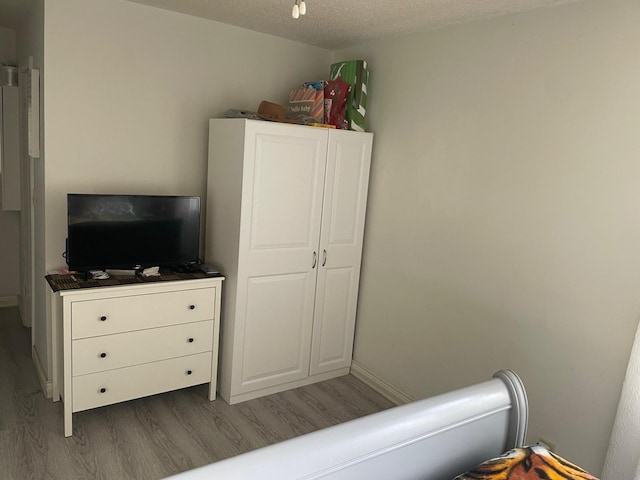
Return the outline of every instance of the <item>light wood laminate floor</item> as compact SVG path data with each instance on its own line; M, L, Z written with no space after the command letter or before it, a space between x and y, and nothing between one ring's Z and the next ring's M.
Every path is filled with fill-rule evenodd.
M74 414L73 437L65 438L63 434L63 404L44 397L31 359L30 330L21 325L17 308L0 308L0 480L47 479L158 479L254 449L391 407L392 403L350 375L231 406L219 398L212 403L207 400L207 385L199 386Z

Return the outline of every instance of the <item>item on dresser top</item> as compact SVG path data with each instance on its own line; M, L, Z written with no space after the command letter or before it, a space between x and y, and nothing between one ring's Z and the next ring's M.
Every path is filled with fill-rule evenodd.
M145 277L160 276L159 269L158 265L154 267L149 267L142 270L141 275Z
M102 280L110 278L110 276L106 271L98 270L91 270L89 272L93 280Z
M101 270L108 268L119 269L138 269L155 266L166 267L197 261L200 247L200 198L196 196L121 194L78 194L68 193L67 198L67 242L65 252L68 268L80 271Z
M215 276L220 274L219 270L213 266L206 263L203 263L198 266L199 270L206 274L208 276Z
M138 270L132 269L106 269L105 272L110 275L125 276L133 276L137 274Z

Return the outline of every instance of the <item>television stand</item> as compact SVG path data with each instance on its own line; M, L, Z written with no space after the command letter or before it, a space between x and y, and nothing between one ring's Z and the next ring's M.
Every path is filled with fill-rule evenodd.
M203 273L185 273L163 272L159 277L125 276L115 275L103 280L87 279L72 275L47 275L52 322L53 401L64 400L64 436L72 436L72 413L201 384L209 384L208 400L215 400L216 391L222 276L208 277Z

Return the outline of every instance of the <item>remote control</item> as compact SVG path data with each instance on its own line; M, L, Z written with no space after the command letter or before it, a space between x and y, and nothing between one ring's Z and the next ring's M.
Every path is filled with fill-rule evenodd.
M211 265L204 263L198 266L199 269L207 275L210 276L219 275L220 272L216 268Z

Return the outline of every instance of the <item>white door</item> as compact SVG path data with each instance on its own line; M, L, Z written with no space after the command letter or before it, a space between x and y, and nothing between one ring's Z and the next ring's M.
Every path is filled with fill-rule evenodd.
M27 115L25 114L20 116L20 129L21 133L20 150L21 211L20 216L20 275L21 279L20 310L23 326L32 327L32 335L34 330L32 321L33 309L33 255L34 251L33 224L33 216L32 159L28 154L27 135L28 126ZM27 84L29 71L28 66L20 65L19 70L19 79L21 103L21 112L28 112L28 93Z
M238 268L237 320L232 387L238 394L302 379L308 376L320 229L327 144L327 133L324 129L304 128L261 122L248 122L245 143Z
M320 248L320 262L318 277L310 370L311 375L326 372L351 365L358 292L372 144L372 134L340 131L330 131L329 139Z

